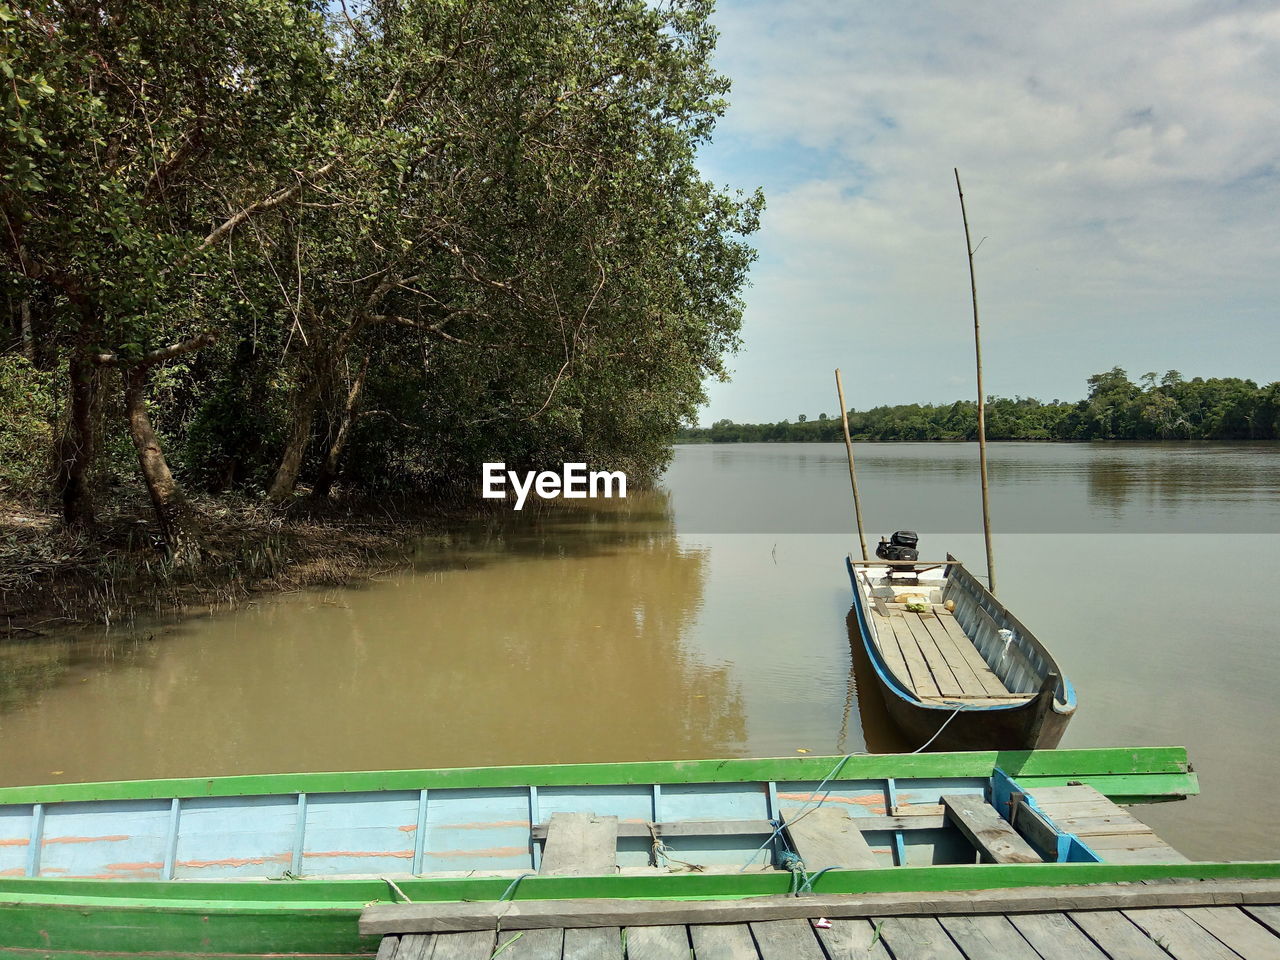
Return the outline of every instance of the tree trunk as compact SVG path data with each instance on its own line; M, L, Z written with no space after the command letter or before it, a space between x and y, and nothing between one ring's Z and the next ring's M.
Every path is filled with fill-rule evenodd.
M315 372L299 393L294 406L292 427L278 468L268 493L268 497L272 502L283 503L291 498L298 479L303 459L311 438L311 430L321 391L321 378Z
M99 372L83 347L72 356L69 367L68 423L65 432L56 445L57 468L56 481L61 498L64 523L73 527L91 526L96 520L90 476L97 449L97 414L99 402Z
M328 498L333 484L337 479L339 464L355 418L355 414L371 358L367 354L357 376L349 389L339 428L324 460L312 492L312 497L317 500L323 500Z
M286 502L292 497L311 436L311 431L317 406L324 388L336 379L337 365L347 354L358 335L367 323L367 317L361 316L350 323L329 347L323 347L317 342L312 355L312 367L309 378L298 393L293 412L293 426L278 468L268 493L268 499L278 504ZM390 285L384 283L370 300L367 309L371 308Z
M143 366L123 371L125 408L129 431L137 453L140 469L151 499L164 542L171 558L181 563L198 553L199 547L189 507L181 489L173 477L150 419L145 398L145 390L150 368Z
M33 332L30 297L24 297L19 306L20 332L23 355L34 365L37 359Z

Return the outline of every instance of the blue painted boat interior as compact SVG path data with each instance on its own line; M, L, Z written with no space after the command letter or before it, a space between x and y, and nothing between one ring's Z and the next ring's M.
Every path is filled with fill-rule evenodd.
M588 812L634 825L685 823L684 833L664 839L665 853L672 860L724 869L776 863L786 838L771 830L785 807L834 806L856 819L925 813L941 824L939 805L942 794L996 795L996 778L747 782L472 788L133 800L109 800L0 805L0 876L136 880L504 874L537 871L543 847L532 826L547 824L554 813ZM950 824L937 829L869 829L864 835L883 866L975 862L975 848ZM642 825L619 835L617 863L621 869L650 867L654 858L652 838ZM696 832L689 821L714 824L721 821L757 821L759 832Z

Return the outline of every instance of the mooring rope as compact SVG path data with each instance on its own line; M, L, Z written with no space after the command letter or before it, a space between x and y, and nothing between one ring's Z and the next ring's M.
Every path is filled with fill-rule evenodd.
M780 814L777 819L770 822L774 828L765 841L759 845L738 872L744 872L754 861L756 855L782 836L784 828L794 824L821 806L834 787L827 786L838 774L849 759L855 756L869 755L863 752L856 752L843 755L824 779L820 782L809 800L796 817L784 824ZM918 754L925 750L933 743L964 708L963 705L956 708L931 738L911 753ZM836 867L828 867L809 878L805 873L805 881L801 889L812 892L812 882L823 873ZM786 866L788 852L800 863L800 868L803 872L803 861L792 851L787 848L779 857L781 865ZM654 832L655 851L662 845ZM793 886L793 893L797 892Z
M929 747L964 708L963 705L956 708L933 736L923 745L912 752L913 754L917 754L923 751Z

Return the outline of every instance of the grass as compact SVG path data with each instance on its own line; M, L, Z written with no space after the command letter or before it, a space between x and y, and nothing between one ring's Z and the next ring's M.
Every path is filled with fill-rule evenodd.
M174 566L158 547L147 501L122 497L104 505L97 526L89 532L65 529L54 510L11 501L0 501L0 640L38 640L76 626L129 624L138 617L231 609L258 592L340 584L372 576L400 563L413 539L439 530L447 518L439 513L382 504L277 512L252 499L222 496L195 500L204 536L200 561Z

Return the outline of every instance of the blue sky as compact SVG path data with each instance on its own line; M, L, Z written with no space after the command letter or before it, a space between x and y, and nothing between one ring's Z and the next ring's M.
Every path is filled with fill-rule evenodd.
M1187 376L1245 376L1265 383L1280 379L1280 7L1273 3L1200 3L1177 0L947 3L722 0L713 20L721 31L716 63L734 82L730 108L700 164L716 184L764 189L768 198L743 328L744 349L730 361L732 381L710 384L701 420L769 421L838 410L831 371L841 365L850 406L953 400L973 394L972 329L962 227L952 168L960 168L975 244L984 238L977 263L988 393L1078 400L1090 374L1121 365L1132 375L1175 368Z

